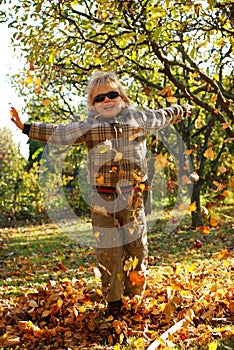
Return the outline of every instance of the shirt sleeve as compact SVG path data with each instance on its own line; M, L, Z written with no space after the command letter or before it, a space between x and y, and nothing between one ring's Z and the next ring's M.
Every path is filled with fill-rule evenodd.
M142 120L144 127L144 128L147 132L148 133L153 133L166 127L172 124L174 124L183 120L186 113L185 109L182 106L178 105L173 105L175 106L160 109L156 110L145 109L140 111L143 120Z
M89 128L87 124L84 120L83 122L76 122L65 124L58 124L58 125L46 123L34 122L30 124L25 124L23 131L23 133L27 134L31 139L43 142L60 145L69 145L81 143L85 142L86 134Z

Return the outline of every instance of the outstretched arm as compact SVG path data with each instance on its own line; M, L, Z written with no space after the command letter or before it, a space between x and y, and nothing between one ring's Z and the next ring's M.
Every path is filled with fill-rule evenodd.
M11 107L10 114L11 114L11 118L12 122L14 122L17 127L21 130L23 130L24 126L24 122L23 124L22 122L17 111L14 107Z

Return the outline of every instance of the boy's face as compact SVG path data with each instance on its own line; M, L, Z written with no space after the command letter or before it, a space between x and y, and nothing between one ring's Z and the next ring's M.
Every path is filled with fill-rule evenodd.
M109 83L104 83L99 86L93 88L91 96L93 101L93 110L94 110L99 113L103 116L107 118L111 118L113 117L120 112L122 108L126 106L126 105L121 96L113 92L120 93L116 84L112 82ZM110 96L104 95L110 92L112 93L108 95ZM94 100L97 99L97 101Z

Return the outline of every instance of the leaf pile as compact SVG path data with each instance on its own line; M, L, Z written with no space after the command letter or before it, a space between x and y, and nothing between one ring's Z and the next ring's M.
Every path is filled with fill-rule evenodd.
M42 261L42 253L45 248L39 241L37 254L34 246L34 256L39 257L37 270L37 263L29 263L30 259L25 259L25 265L22 255L15 258L14 263L16 267L15 272L10 265L12 258L8 253L3 272L6 280L3 284L0 305L0 349L41 349L45 350L112 349L117 350L124 349L128 350L133 349L145 350L157 341L158 347L164 348L173 347L180 349L203 349L216 350L223 341L228 341L227 349L233 345L234 325L234 294L233 279L234 263L231 250L224 247L220 247L212 252L205 252L204 248L205 244L210 248L217 236L214 234L209 243L203 240L203 247L195 245L189 246L187 240L181 255L178 249L184 239L182 235L176 239L177 251L172 254L169 248L173 249L173 239L168 242L167 251L161 242L161 250L156 247L160 240L159 233L154 233L157 239L150 238L151 248L151 254L149 258L149 275L147 279L147 286L143 299L123 297L123 316L119 321L106 316L106 305L101 292L100 278L88 276L93 269L93 254L79 256L75 248L61 243L63 248L63 254L72 256L79 260L87 260L87 265L76 267L75 271L69 270L69 264L74 265L76 260L67 260L59 263L55 259L61 251L58 247L51 252L49 258L53 260L53 264L49 266L49 260ZM35 274L42 271L39 267L41 263L46 264L49 271L46 282L33 283L32 277L25 283L21 272L30 268L30 273ZM18 295L14 295L7 285L8 277L20 278L21 284ZM166 338L160 336L174 325L178 324L183 319L187 320L172 334L167 334ZM45 228L49 237L53 236L53 228ZM33 256L28 239L28 248ZM211 229L217 233L219 229Z

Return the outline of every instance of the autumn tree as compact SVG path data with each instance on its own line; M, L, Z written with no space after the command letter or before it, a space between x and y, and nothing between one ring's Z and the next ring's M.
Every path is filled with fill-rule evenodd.
M194 107L193 116L175 126L186 146L193 166L193 176L186 181L194 181L191 202L193 204L192 225L197 226L202 224L201 206L210 208L228 195L228 186L230 182L231 161L230 157L233 138L231 127L233 119L233 43L234 31L233 27L234 9L232 2L209 0L205 1L185 0L174 1L132 0L128 1L102 0L90 2L83 0L56 0L46 1L39 0L35 1L10 2L7 14L10 21L10 27L14 28L13 43L17 50L18 46L24 54L26 64L20 75L15 77L14 84L27 101L26 109L40 120L58 122L76 119L77 107L83 97L88 78L92 72L100 69L116 71L120 77L134 103L152 108L156 108L174 103L191 103ZM201 194L205 194L207 199L201 204Z

